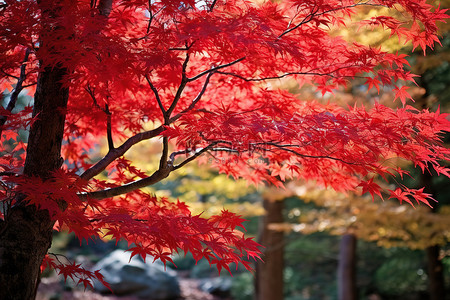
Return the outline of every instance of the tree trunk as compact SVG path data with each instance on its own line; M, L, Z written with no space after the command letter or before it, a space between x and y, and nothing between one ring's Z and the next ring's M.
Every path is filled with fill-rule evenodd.
M265 246L263 258L263 262L258 261L256 266L255 289L255 298L258 300L283 300L283 281L284 259L284 233L279 231L270 230L268 226L272 223L283 223L284 221L282 212L284 204L283 200L271 200L264 196L263 202L266 214L261 218L259 243Z
M357 241L356 236L350 233L346 233L348 234L343 235L341 240L340 247L338 270L338 300L357 300L356 277L356 245Z
M54 223L47 210L40 210L23 202L24 196L19 194L15 199L15 204L5 212L3 221L0 220L0 299L17 300L35 299L40 275L40 265L52 242L52 231ZM34 176L46 180L52 177L52 171L59 169L64 161L60 155L64 129L69 90L63 83L64 77L69 74L69 70L56 63L50 66L46 65L45 58L40 57L40 62L42 69L38 76L33 111L34 121L30 129L25 164L23 172L25 176ZM67 40L73 38L73 28L68 28L68 23L61 22L65 14L70 13L70 6L76 2L58 0L37 0L41 10L41 28L38 55L42 52L48 55L62 56L58 49L60 45L58 40ZM112 0L99 0L98 6L99 14L108 17L112 4ZM60 205L62 209L65 205L62 199Z
M15 197L15 203L5 213L5 218L0 224L0 299L17 300L34 299L39 280L41 263L52 241L52 230L54 222L50 217L47 210L39 210L23 202L24 196L19 194ZM24 172L24 176L37 176L44 180L48 179L53 171L61 167L62 161L60 154L68 96L68 88L62 86L61 80L67 73L66 69L56 66L47 67L39 74L34 101L33 115L37 118L30 128ZM49 11L42 11L43 18L54 18L58 11L58 7ZM46 38L50 40L52 33L52 25L43 26ZM47 44L46 39L41 37L41 48Z
M51 244L53 223L47 211L38 211L35 207L26 205L20 201L23 196L17 195L17 202L5 213L5 219L0 225L0 299L15 299L22 300L35 298L36 289L40 272L40 265L47 251ZM38 116L31 128L28 143L24 174L28 176L32 175L46 179L50 177L51 172L61 166L60 152L65 118L63 113L67 105L68 93L67 88L63 88L60 82L67 71L56 67L47 69L39 75L35 99L33 115Z
M445 284L443 274L443 267L442 262L439 258L440 247L436 245L437 246L431 246L426 249L427 261L429 281L429 288L430 300L440 300L445 299Z
M430 295L430 300L437 300L446 299L444 274L444 268L442 262L439 258L440 246L438 245L434 245L426 248L425 253L427 258L428 284L428 291ZM426 191L430 192L434 195L437 195L432 191L434 190L431 184L431 175L423 174L423 177L430 177L429 183L425 185ZM437 213L436 209L437 205L435 205L432 210L433 213ZM425 178L424 182L429 182Z
M428 288L430 300L437 300L446 299L445 282L444 278L442 261L439 259L440 245L434 245L426 248L425 252L427 260L428 282ZM421 182L424 187L425 192L430 193L436 197L438 192L434 187L432 183L432 175L428 173L421 173ZM438 206L435 202L432 213L437 213Z
M425 252L427 260L428 282L428 288L430 300L437 300L446 299L445 281L444 277L442 261L439 258L440 247L437 245L426 247ZM432 175L427 171L421 174L421 184L424 188L424 191L431 194L436 198L439 191L434 186L432 180ZM430 108L427 102L428 98L430 95L429 81L424 78L428 78L423 74L418 80L418 84L425 89L425 92L419 100L418 104L422 103L422 109L428 109ZM432 210L433 213L437 213L438 204L434 203ZM428 169L432 170L433 169L430 165Z

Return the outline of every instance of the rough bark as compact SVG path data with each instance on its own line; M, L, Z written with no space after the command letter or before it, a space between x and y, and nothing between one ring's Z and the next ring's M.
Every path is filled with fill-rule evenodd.
M278 231L270 230L269 225L273 223L283 223L283 210L284 204L283 200L271 200L265 197L264 197L263 201L266 214L261 218L259 243L263 245L265 248L263 252L263 262L258 261L256 266L255 289L255 296L257 300L283 300L283 281L284 259L284 233Z
M428 291L430 300L437 300L446 299L445 281L442 262L439 258L440 247L437 245L426 247L425 252L427 261L428 281ZM430 90L429 83L431 82L429 78L434 79L434 77L425 76L426 72L420 77L419 77L417 82L425 91L421 98L416 100L418 105L420 105L422 109L430 109L428 101L428 97L430 97ZM434 186L432 182L432 175L426 171L425 173L421 173L420 184L424 188L424 192L432 194L436 199L439 192ZM433 213L437 213L438 208L438 204L434 203L432 210ZM430 167L430 171L434 168Z
M444 271L442 262L439 257L440 251L440 245L432 245L434 246L426 247L425 252L427 261L428 281L428 288L430 300L437 300L446 299L445 282L443 270ZM434 187L432 183L432 175L428 173L422 173L421 176L421 182L424 187L425 192L430 193L436 197L438 192ZM437 213L438 204L435 204L432 210L432 213Z
M349 233L342 236L340 247L338 270L338 300L357 300L356 277L356 249L357 239L354 234Z
M17 204L10 208L5 216L5 220L0 223L0 299L19 300L34 299L39 281L41 263L51 244L52 238L52 230L54 222L46 211L37 210L35 206L25 205L21 200L24 195L17 195ZM36 119L30 129L27 148L27 154L24 169L24 176L37 176L44 180L49 179L53 171L61 167L63 160L60 156L69 91L62 83L69 70L57 64L46 66L46 61L40 61L43 68L38 77L34 102L33 115ZM53 40L72 38L72 29L67 27L67 23L58 23L67 11L66 5L71 3L62 1L38 0L41 10L41 21L42 29L40 37L40 48L46 48L47 52L55 55L59 55ZM98 5L99 14L108 17L112 7L112 0L99 0ZM61 209L65 204L61 199Z
M5 218L0 224L0 299L17 300L34 299L39 280L41 263L52 241L52 230L54 222L46 210L38 210L34 207L23 202L24 195L18 194L15 199L15 204L5 212ZM45 68L39 73L34 101L33 115L37 120L31 125L27 148L27 154L23 174L27 176L36 176L45 180L51 177L51 172L60 167L62 163L60 155L68 96L68 89L62 85L61 81L67 73L66 69L54 65ZM51 3L44 1L39 1L40 4L44 4L46 8L42 11L43 19L51 20L57 17L59 10L57 3ZM58 30L54 23L47 25L44 21L40 47L45 47L52 36L52 30Z
M445 292L445 283L443 273L443 267L442 262L439 258L440 247L436 245L426 248L427 262L429 281L429 288L430 300L439 300L446 299Z
M52 222L47 211L37 211L33 206L16 206L10 211L6 220L2 223L0 237L0 299L21 300L34 299L39 279L40 272L39 268L44 256L51 244L52 234Z
M18 194L17 203L9 209L4 220L1 224L0 231L0 299L34 299L39 276L39 268L43 258L51 244L53 223L47 211L38 211L35 207L26 205L21 200ZM52 171L61 166L60 152L65 118L63 113L67 104L68 90L60 84L62 77L66 74L66 70L55 67L47 69L39 75L33 114L39 117L31 126L28 144L27 155L24 171L24 175L38 176L44 179L49 178Z

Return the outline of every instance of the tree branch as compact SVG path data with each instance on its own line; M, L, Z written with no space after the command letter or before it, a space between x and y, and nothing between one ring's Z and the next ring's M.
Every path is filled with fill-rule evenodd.
M314 10L304 18L301 22L296 25L292 27L287 29L283 32L277 37L279 39L290 32L311 21L315 17L320 16L333 12L349 8L365 5L382 7L385 5L371 4L369 3L370 1L361 2L355 3L355 4L337 8L324 11L320 13L317 13L319 9L319 8L315 9L315 12Z
M273 76L258 78L248 78L241 75L235 73L227 72L217 71L218 74L226 75L235 77L243 80L247 82L256 82L270 80L281 79L288 76L296 75L300 75L321 76L325 76L334 77L336 76L330 74L333 72L327 73L307 72L288 72L277 76Z
M109 151L113 150L115 148L114 145L112 135L112 124L111 126L112 120L111 121L112 116L111 112L109 110L108 104L105 104L105 112L107 116L107 138Z
M152 7L151 0L148 0L148 7L149 17L147 29L146 33L149 34L151 26L151 24L153 20L154 16L152 12Z
M85 193L82 193L78 196L83 200L87 198L87 197L95 199L103 199L112 197L128 193L141 188L152 185L162 180L168 176L173 169L172 165L168 165L168 167L164 169L159 169L152 174L151 176L131 182L131 183L126 184L116 187L103 190Z
M161 156L160 160L159 169L163 169L167 167L168 163L168 156L169 146L168 137L164 136L163 139L163 147Z
M187 78L188 82L190 82L198 79L207 74L212 72L216 72L217 70L231 66L245 59L247 57L245 56L243 57L242 57L229 63L220 65L215 67L213 67L208 70L202 72L195 76L191 78Z
M37 85L37 82L33 83L31 83L23 86L23 88L27 88L32 86Z
M213 72L212 72L208 74L201 90L188 107L179 113L175 116L169 119L169 124L172 123L178 119L184 114L192 110L195 106L201 99L206 90L207 87L209 83L211 76L215 73Z
M101 172L111 163L116 159L124 154L134 145L144 140L147 140L157 136L164 131L164 126L160 126L152 130L137 134L130 138L124 143L120 147L112 149L98 162L93 166L84 172L80 177L85 180L88 180L99 174ZM180 113L173 117L167 120L167 125L171 124L177 120L185 113L194 108L195 104L198 103L204 94L209 83L209 80L213 73L209 73L201 90L188 108L184 110ZM163 153L160 162L160 166L167 166L168 144L168 139L163 138Z
M153 12L151 9L151 0L149 0L148 3L149 3L149 7L148 9L149 13L149 17L146 34L138 39L138 40L142 40L148 38L150 31L151 27L151 23L152 23L156 16L157 15L163 10L164 10L165 6L162 6L160 9L153 13Z
M298 28L304 24L310 22L316 14L319 15L321 14L317 14L319 8L318 8L314 10L308 15L299 23L296 25L292 27L287 29L277 37L279 39L290 32ZM289 25L291 23L290 21Z
M17 76L15 76L4 71L5 70L0 70L0 72L9 77L11 77L17 80L19 80L19 77Z
M280 75L274 76L265 77L257 78L248 78L238 74L229 72L217 71L216 73L224 75L232 76L248 82L257 82L261 81L281 79L285 77L296 75L322 76L327 76L333 78L339 78L337 77L346 78L360 78L358 77L365 78L360 76L337 76L333 74L341 70L353 68L358 68L361 66L355 65L345 66L337 68L329 72L325 73L314 72L313 70L320 68L316 68L310 71L298 72L288 72Z
M177 91L173 101L167 111L165 115L165 121L168 121L179 100L181 97L182 93L188 82L188 78L186 75L186 71L188 63L190 58L190 54L186 51L186 56L182 66L182 76L180 85ZM188 48L187 44L186 47Z
M234 153L238 153L241 152L235 149L224 147L218 147L217 148L213 148L209 149L212 151L223 152Z
M120 146L111 150L99 161L94 165L85 171L80 177L85 180L88 180L99 174L101 172L111 163L116 159L123 155L134 145L144 140L147 140L155 137L161 134L164 130L164 126L160 126L152 130L136 134L128 139Z
M108 17L112 9L112 0L99 0L98 7L98 8L100 15L107 17Z
M157 100L164 117L165 123L164 125L168 125L180 118L182 114L192 110L202 97L205 92L211 77L215 71L232 65L245 59L245 57L240 58L232 62L214 67L197 75L192 78L188 78L186 74L187 67L190 57L188 52L182 66L182 79L172 103L169 108L165 110L158 92L148 76L145 76ZM168 152L168 138L163 137L163 149L160 161L160 168L151 176L120 187L89 193L91 197L98 199L120 195L131 191L157 182L168 176L170 172L183 166L196 158L213 147L216 143L204 148L201 152L195 154L175 167L167 160ZM111 148L105 156L98 162L83 173L80 177L85 180L89 180L101 172L111 163L116 159L126 153L126 151L138 142L152 138L157 136L164 131L164 126L160 126L152 130L137 134L130 138L118 148ZM172 118L170 116L175 108L187 83L198 79L207 74L207 77L200 92L192 102L190 106ZM186 45L188 50L190 46Z
M161 111L163 111L162 112L164 119L166 115L166 111L163 105L160 97L158 92L156 88L151 81L147 74L146 73L145 77L150 87L156 98L156 99Z
M292 153L298 156L306 158L321 159L327 159L334 160L350 165L360 165L359 163L351 162L344 160L343 159L325 155L311 155L303 154L294 150L289 148L290 147L295 147L297 148L301 146L299 145L287 144L286 145L274 143L275 142L263 142L261 143L255 143L255 145L269 145L275 147L284 151L287 151ZM271 149L263 149L266 151L271 151Z
M28 60L29 56L31 52L30 49L26 49L25 54L25 56L21 66L20 67L20 74L18 78L17 83L13 91L10 95L10 99L8 104L6 108L7 111L11 112L14 108L16 104L18 97L20 93L23 89L23 84L26 79L26 63ZM1 137L2 129L3 125L5 124L7 120L7 116L0 116L0 135Z
M201 149L197 149L193 155L186 159L182 162L180 164L176 165L173 166L173 170L176 170L182 167L190 162L194 160L201 155L206 152L212 149L213 149L213 147L219 143L218 141L216 142L214 142L205 147ZM185 153L189 153L188 150L184 150L186 151L180 151L172 153L170 157L171 158L171 162L172 164L174 160L176 155Z
M114 149L114 145L112 135L112 128L111 121L112 115L110 111L109 112L109 107L107 103L105 103L105 108L103 108L99 105L95 96L94 90L92 90L89 83L85 89L91 97L93 101L95 106L106 114L107 118L107 138L108 146L110 151Z
M212 12L217 2L217 0L213 0L213 1L210 7L209 8L209 12Z

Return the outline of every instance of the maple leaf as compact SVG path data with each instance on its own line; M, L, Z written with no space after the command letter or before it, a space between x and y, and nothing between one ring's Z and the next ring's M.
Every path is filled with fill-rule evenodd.
M286 180L286 177L291 178L292 178L292 172L287 166L283 165L281 166L276 164L272 166L272 171L271 176L279 176L282 182Z
M395 94L395 99L400 98L401 101L404 106L406 102L406 99L411 99L412 101L412 98L408 92L406 90L410 88L406 86L402 86L402 87L399 88L399 87L394 88Z
M381 82L375 77L376 78L369 77L368 76L365 84L368 84L368 89L372 89L370 88L375 87L377 90L379 94L380 91L379 85Z
M390 195L389 199L394 198L399 200L400 202L400 204L404 201L408 203L412 206L414 207L413 202L412 204L411 200L407 197L410 196L410 193L406 191L404 191L400 188L398 188L394 191L390 190L389 189Z
M437 173L438 175L442 174L446 176L446 177L450 177L450 168L445 167L441 166L435 166L434 169Z
M46 269L50 267L50 269L53 265L54 267L54 263L52 258L47 254L45 255L40 267L40 271L41 273Z
M382 200L383 198L381 194L381 188L377 183L373 182L374 178L372 178L367 181L363 181L358 185L362 187L362 194L368 192L371 194L372 198L373 202L374 200L374 194L378 195Z
M424 188L420 188L422 189L407 189L408 191L411 195L417 202L419 205L421 202L424 203L431 208L433 208L432 207L429 201L430 200L436 201L432 196L431 194L423 192Z

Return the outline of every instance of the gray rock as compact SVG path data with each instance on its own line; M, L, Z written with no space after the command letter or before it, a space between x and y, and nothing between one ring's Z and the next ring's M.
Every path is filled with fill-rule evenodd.
M212 278L204 279L202 280L200 286L199 284L200 289L213 295L221 297L227 297L231 295L232 279L229 277L215 277L217 278Z
M152 263L151 257L148 257L145 263L140 257L134 256L130 261L130 253L122 250L116 250L98 262L93 268L93 270L99 270L104 277L105 281L109 283L114 294L119 295L134 295L144 299L159 300L163 300L174 299L180 296L180 289L176 273L168 268L165 271L164 266L161 262ZM104 285L99 282L95 282L94 287L98 292L105 293L111 292Z

